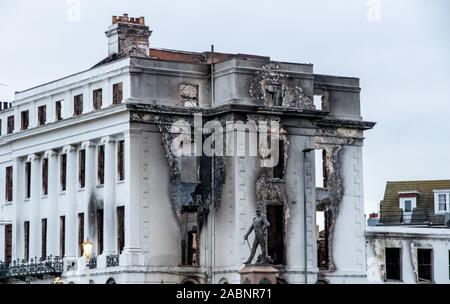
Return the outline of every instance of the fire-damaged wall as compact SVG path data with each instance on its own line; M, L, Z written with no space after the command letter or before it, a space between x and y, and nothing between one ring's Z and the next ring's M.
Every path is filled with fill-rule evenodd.
M450 284L447 267L442 267L442 261L448 260L448 253L450 249L450 237L445 228L426 228L422 227L418 228L408 227L368 227L366 232L367 238L367 251L368 279L372 282L391 282L396 283L401 282L409 284L422 283L431 283Z
M313 283L320 279L327 282L357 282L366 278L362 174L362 154L363 132L375 124L362 121L359 115L359 83L354 79L312 75L310 65L290 66L284 63L251 62L238 59L233 59L216 64L215 99L211 107L207 107L210 85L199 76L208 70L191 65L196 73L185 74L193 79L172 79L166 84L174 88L170 92L161 87L154 91L148 91L147 84L157 80L152 68L149 75L132 74L131 79L137 82L131 85L131 93L142 99L143 92L150 94L145 104L129 105L132 124L153 139L147 148L158 155L158 162L146 158L156 168L149 172L149 179L158 179L157 184L146 187L158 192L157 200L145 192L148 203L144 203L143 225L149 235L146 245L148 260L156 264L198 267L183 269L197 276L196 281L239 282L238 273L250 252L248 243L242 239L251 224L258 205L262 207L271 225L268 231L267 251L280 270L279 282ZM315 218L317 209L327 213L328 268L318 270L318 250ZM325 151L326 188L316 190L314 149ZM204 146L211 146L210 134L220 135L221 141L214 141L213 148L223 148L224 153L213 157L204 153ZM258 135L260 122L269 124L267 141L261 141ZM171 235L170 240L154 247L159 234ZM322 95L322 110L315 109L314 95ZM173 146L179 149L191 149L192 155L178 155ZM270 165L273 153L277 153L277 163ZM139 59L135 65L146 65L145 61ZM352 104L357 110L346 111Z

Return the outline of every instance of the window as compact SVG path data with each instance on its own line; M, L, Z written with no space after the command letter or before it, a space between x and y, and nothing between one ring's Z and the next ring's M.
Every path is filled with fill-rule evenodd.
M62 101L56 101L55 106L55 120L57 121L62 120Z
M79 186L80 188L84 188L85 186L85 150L80 150L79 153L79 168L78 166L79 172Z
M29 251L30 231L30 223L29 221L25 221L24 224L24 257L25 261L28 261L30 257L29 255Z
M113 104L119 104L122 102L123 98L123 83L121 82L122 83L117 83L113 85Z
M104 183L104 174L105 156L104 151L105 153L104 146L105 145L100 145L99 147L98 145L98 150L97 169L97 173L98 183L99 185L103 185Z
M437 214L444 214L450 212L450 190L435 190L434 192L435 212Z
M41 251L41 257L42 259L46 259L47 255L47 219L42 219L42 227L41 225L42 230L42 234Z
M44 158L42 164L42 195L44 196L48 195L48 158Z
M14 116L9 116L7 119L7 134L10 134L14 132Z
M385 248L385 256L386 270L385 279L387 280L391 280L400 281L401 279L401 249L399 248Z
M189 108L196 107L198 107L199 103L198 100L198 86L194 85L185 84L181 84L180 87L180 98L181 106Z
M27 130L29 126L29 111L27 110L21 112L21 130Z
M317 227L316 231L317 251L317 261L318 261L317 265L320 269L325 270L329 270L329 265L328 248L329 242L328 231L329 229L327 221L328 216L326 211L322 211L316 210L316 223Z
M100 255L103 251L103 217L103 211L102 209L98 209L97 212L97 254Z
M61 216L60 219L60 251L60 257L62 257L62 259L65 255L65 216Z
M439 194L438 197L438 210L440 211L444 211L445 213L446 209L446 203L447 195L443 194Z
M78 216L78 236L79 252L79 256L81 257L83 253L84 234L84 213L79 213Z
M275 167L273 167L273 177L276 178L282 179L284 178L285 166L285 161L284 156L285 158L284 149L285 145L283 140L278 140L279 149L278 150L278 161ZM274 153L274 151L271 152Z
M323 104L322 100L323 96L321 95L314 95L313 100L314 105L316 110L322 110Z
M418 271L418 276L419 282L431 282L432 280L432 249L417 249Z
M66 191L66 174L67 160L67 156L66 154L62 154L60 157L60 183L61 191Z
M186 206L182 209L180 218L181 238L182 261L182 265L191 265L193 266L198 265L198 234L197 230L198 224L198 215L196 206Z
M93 106L94 110L97 110L101 109L102 105L102 89L98 89L93 91Z
M405 224L409 224L411 221L413 212L416 207L417 203L417 198L415 194L414 195L408 194L401 194L399 204L402 211L402 222Z
M405 206L404 204L405 207L404 212L412 212L412 204L411 200L405 200L404 202Z
M44 105L38 107L38 125L45 125L46 121L46 106Z
M31 197L31 162L26 162L25 165L25 198L28 199Z
M125 173L124 171L125 167L124 160L125 162L124 155L124 141L119 141L118 144L118 177L119 181L123 181L125 178Z
M78 116L82 114L83 112L83 95L81 94L74 97L74 116Z
M118 253L120 254L124 248L125 246L125 210L124 206L119 206L121 207L117 207L117 239Z
M315 150L315 177L316 187L319 188L326 188L326 150L322 150L318 149L320 150Z
M10 224L6 225L5 226L5 237L4 256L4 261L7 263L11 263L12 259L12 225Z
M7 202L12 202L13 200L13 168L14 167L10 166L6 168L5 189L6 189L5 194L5 198Z

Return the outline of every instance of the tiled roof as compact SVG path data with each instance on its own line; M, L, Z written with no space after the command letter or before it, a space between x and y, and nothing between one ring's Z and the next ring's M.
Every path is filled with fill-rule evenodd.
M401 220L401 211L399 207L399 192L418 192L417 201L417 206L413 213L411 224L421 224L444 225L444 215L435 215L434 208L434 194L433 190L450 190L450 180L427 180L425 181L391 181L387 182L383 200L380 205L380 224L400 224Z

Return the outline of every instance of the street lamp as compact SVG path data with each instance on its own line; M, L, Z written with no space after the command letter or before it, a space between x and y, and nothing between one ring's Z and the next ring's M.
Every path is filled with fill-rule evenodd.
M302 150L303 154L303 180L304 190L303 188L304 196L304 248L304 264L305 262L304 269L304 283L307 284L308 280L307 275L308 277L307 270L308 272L307 259L308 261L307 252L307 200L307 196L306 189L307 191L306 172L306 158L309 153L315 150L315 149L310 148L306 148Z
M82 244L83 250L83 256L88 260L90 259L92 255L93 243L88 239Z
M86 284L90 284L90 261L92 254L93 247L93 243L87 237L87 240L82 244L83 250L83 257L84 257L86 262L87 280L88 283Z

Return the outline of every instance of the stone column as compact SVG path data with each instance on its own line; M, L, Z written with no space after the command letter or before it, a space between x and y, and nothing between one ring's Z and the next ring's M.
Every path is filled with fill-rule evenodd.
M41 223L40 204L41 192L42 188L41 181L41 161L40 156L36 154L31 154L33 155L29 155L27 161L31 163L31 184L30 209L31 213L30 222L30 258L41 257Z
M57 195L58 175L57 177L58 158L57 153L53 150L49 150L45 152L45 156L48 160L48 199L49 215L47 221L48 222L47 237L48 250L47 254L54 256L59 256L59 240L58 236L59 226L58 207L57 200Z
M304 153L303 149L310 149L314 148L313 136L315 131L307 129L287 128L289 147L286 169L286 189L288 200L286 208L289 210L289 218L286 218L286 260L287 280L291 283L301 284L305 283L305 268L307 271L307 281L309 284L316 282L317 262L315 229L315 202L314 151ZM305 263L305 245L306 247L306 266ZM306 234L305 231L305 218L306 220Z
M130 130L125 133L125 183L127 191L127 195L125 203L125 247L120 259L120 265L144 265L144 258L141 243L142 228L141 207L141 164L142 150L141 135L140 131Z
M101 143L104 147L105 154L104 161L104 168L103 213L103 251L98 259L98 267L101 268L106 267L106 262L107 256L114 254L116 250L115 247L116 230L115 219L116 203L115 198L117 162L116 161L116 143L110 135L101 139Z
M13 221L12 232L12 259L24 258L24 238L23 234L24 229L23 218L24 220L23 211L24 197L23 184L24 160L20 158L15 158L13 161L13 202L15 217Z
M84 204L85 219L84 222L85 239L88 239L94 243L93 252L95 253L97 248L96 237L96 211L97 211L95 190L96 190L95 151L96 146L93 142L89 141L84 141L81 148L85 150L85 173Z
M66 166L66 199L68 207L66 217L66 222L65 251L67 259L71 260L76 259L78 253L78 249L77 214L77 203L76 199L77 185L77 179L78 175L76 170L77 150L75 146L70 145L63 147L63 153L66 154L67 163Z

